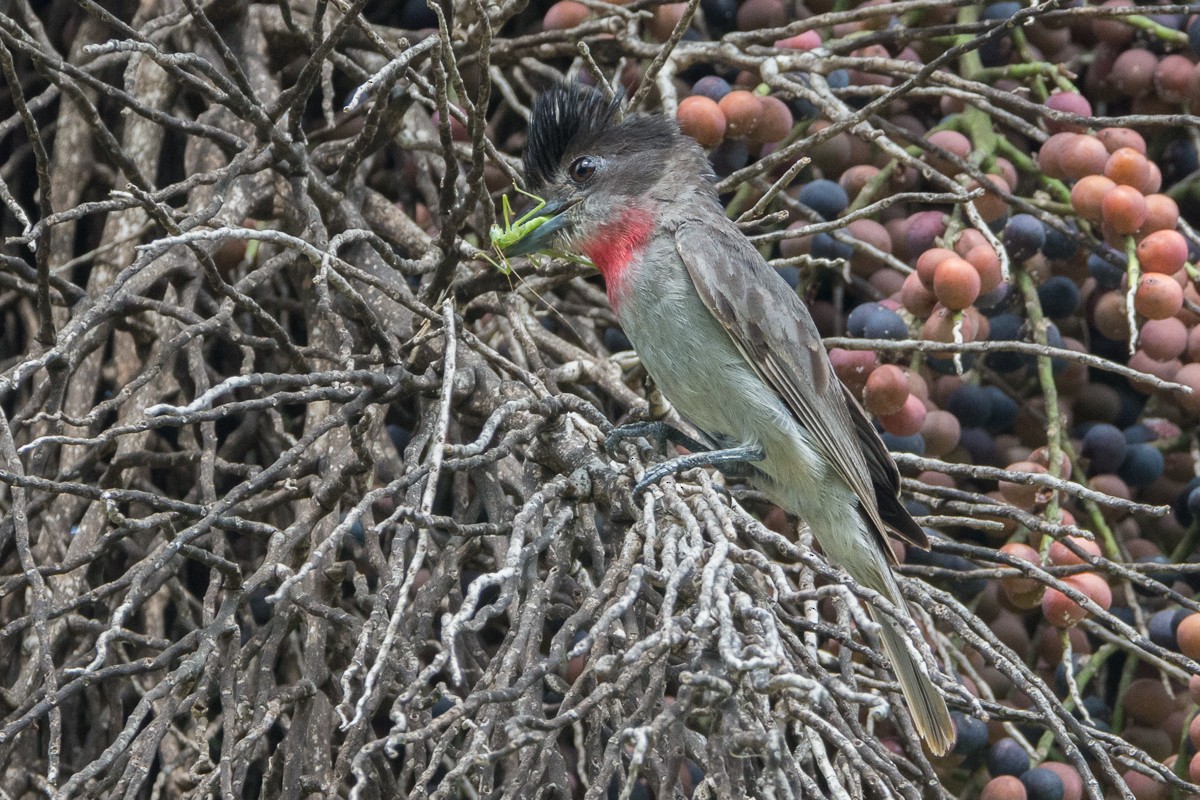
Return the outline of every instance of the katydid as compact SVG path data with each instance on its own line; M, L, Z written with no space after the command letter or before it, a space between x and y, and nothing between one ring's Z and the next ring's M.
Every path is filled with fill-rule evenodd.
M493 224L489 231L490 242L503 263L499 263L485 255L488 260L505 274L511 274L511 268L503 251L515 244L551 218L537 215L546 204L546 200L522 189L514 184L514 190L536 201L536 205L522 216L514 221L512 219L513 214L507 192L502 198L503 227L498 223Z

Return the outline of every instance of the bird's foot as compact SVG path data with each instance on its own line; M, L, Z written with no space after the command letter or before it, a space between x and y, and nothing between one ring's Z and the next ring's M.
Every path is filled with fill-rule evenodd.
M633 493L635 497L665 477L695 467L727 465L761 461L766 455L760 446L740 446L730 448L692 453L663 462L647 470L634 488Z
M668 441L694 452L709 451L711 446L697 440L664 421L647 421L626 424L613 428L606 437L605 444L606 452L611 456L615 454L616 447L622 440L642 437L658 442L660 452L665 453L665 446Z

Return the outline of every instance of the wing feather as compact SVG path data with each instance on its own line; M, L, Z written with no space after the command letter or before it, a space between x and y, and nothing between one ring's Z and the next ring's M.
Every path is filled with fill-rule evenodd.
M687 221L676 229L676 248L705 306L728 332L734 344L766 384L779 394L800 424L812 436L839 477L856 493L865 514L881 537L889 527L916 546L928 547L927 538L898 500L899 474L894 462L863 409L834 375L810 314L796 295L744 237L734 229ZM710 247L696 248L686 242L711 242ZM889 556L892 550L882 541Z

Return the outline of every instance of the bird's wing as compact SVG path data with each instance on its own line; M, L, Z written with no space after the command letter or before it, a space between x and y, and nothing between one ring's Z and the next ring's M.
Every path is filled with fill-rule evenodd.
M882 519L902 540L927 551L930 547L928 535L916 522L900 500L900 475L896 464L866 412L850 390L842 384L843 392L864 455Z
M855 492L866 515L881 537L889 527L915 545L928 548L927 538L898 500L899 477L895 464L866 415L835 376L809 312L787 284L739 232L721 225L714 226L693 221L684 223L676 229L675 246L702 301L729 334L738 349L763 380L783 398L797 420L814 439L839 476ZM904 518L897 525L884 517ZM697 249L695 242L707 242L710 246ZM881 541L890 558L891 548Z

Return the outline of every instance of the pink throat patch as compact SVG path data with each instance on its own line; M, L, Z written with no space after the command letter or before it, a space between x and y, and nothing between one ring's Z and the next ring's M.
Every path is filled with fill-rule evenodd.
M615 307L626 277L628 268L639 259L648 243L655 224L655 215L651 210L641 207L633 207L624 211L616 220L601 227L582 245L581 250L595 265L605 278L610 303Z

